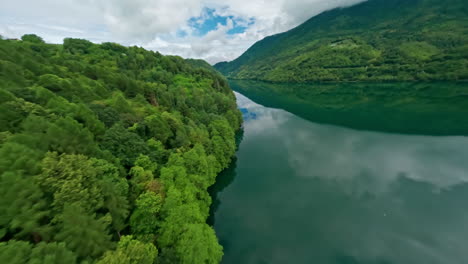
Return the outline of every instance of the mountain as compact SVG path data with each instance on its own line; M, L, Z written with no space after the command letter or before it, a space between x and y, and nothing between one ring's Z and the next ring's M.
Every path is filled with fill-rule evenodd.
M234 94L223 77L208 67L206 62L197 61L197 67L177 56L166 56L137 47L126 47L113 43L96 44L82 39L65 39L63 45L47 44L37 35L24 35L21 40L0 40L0 263L143 263L219 263L223 253L212 227L206 223L209 214L211 199L207 190L214 183L218 173L227 168L235 151L235 131L240 128L241 115L237 108Z
M310 19L301 25L287 32L268 37L256 43L237 59L231 62L216 63L215 68L231 79L249 79L279 82L351 81L412 81L435 80L468 80L468 2L464 0L370 0L351 7L334 9L323 13Z

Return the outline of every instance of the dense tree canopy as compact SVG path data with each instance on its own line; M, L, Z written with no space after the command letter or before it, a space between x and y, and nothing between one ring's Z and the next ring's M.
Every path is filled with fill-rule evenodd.
M211 201L207 188L213 184L218 173L228 166L235 150L234 133L241 125L241 117L236 107L235 99L224 78L205 63L198 61L186 61L179 57L163 55L137 47L126 47L113 43L94 44L86 40L66 38L63 45L46 44L40 37L31 34L23 36L21 41L0 39L0 263L144 263L218 263L222 256L222 250L212 228L206 222Z

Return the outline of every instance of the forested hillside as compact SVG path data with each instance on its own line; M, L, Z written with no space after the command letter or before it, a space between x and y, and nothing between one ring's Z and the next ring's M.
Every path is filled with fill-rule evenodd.
M223 254L213 229L206 223L211 199L206 189L213 184L218 173L227 167L235 150L234 134L241 124L241 117L236 107L235 98L223 77L208 69L191 65L179 57L166 56L136 47L125 47L112 43L94 44L82 39L65 39L63 45L46 44L36 35L26 35L20 40L0 40L0 263L68 263L98 263L102 264L135 263L219 263Z
M265 38L255 44L241 56L232 62L224 62L214 66L229 78L250 79L283 82L348 81L417 81L440 80L468 80L468 2L464 0L369 0L358 5L347 8L331 10L312 18L303 24L287 32Z

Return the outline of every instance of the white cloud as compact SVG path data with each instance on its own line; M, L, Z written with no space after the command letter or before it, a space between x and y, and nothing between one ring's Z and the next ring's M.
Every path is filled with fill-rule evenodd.
M96 42L113 41L128 45L138 45L157 50L163 53L180 55L186 57L202 58L214 63L223 60L231 60L242 54L247 48L257 41L269 35L285 31L303 22L309 18L327 9L354 4L365 0L226 0L221 3L215 0L16 0L3 3L0 12L0 34L10 37L18 37L26 33L37 33L50 42L60 42L65 37L75 37L86 38ZM226 25L222 25L202 36L198 36L188 22L192 18L199 18L196 23L201 23L210 17L204 12L205 8L214 9L216 15L232 17ZM231 35L227 33L234 25L248 27L243 33ZM186 32L181 36L180 32Z
M102 12L106 23L111 31L116 35L129 38L135 38L141 41L151 41L157 34L170 33L175 31L185 24L190 17L199 16L203 7L201 1L197 0L128 0L89 0L90 4L98 7Z

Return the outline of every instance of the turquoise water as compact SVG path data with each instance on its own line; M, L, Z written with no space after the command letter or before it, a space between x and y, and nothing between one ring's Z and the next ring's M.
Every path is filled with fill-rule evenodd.
M231 167L219 176L217 183L211 190L214 200L211 220L225 252L223 263L317 263L327 264L362 263L368 264L413 263L468 263L468 172L468 136L446 136L412 135L358 130L333 125L316 123L281 109L269 108L256 103L237 92L238 106L243 111L245 121L236 158ZM288 106L276 103L276 107Z

